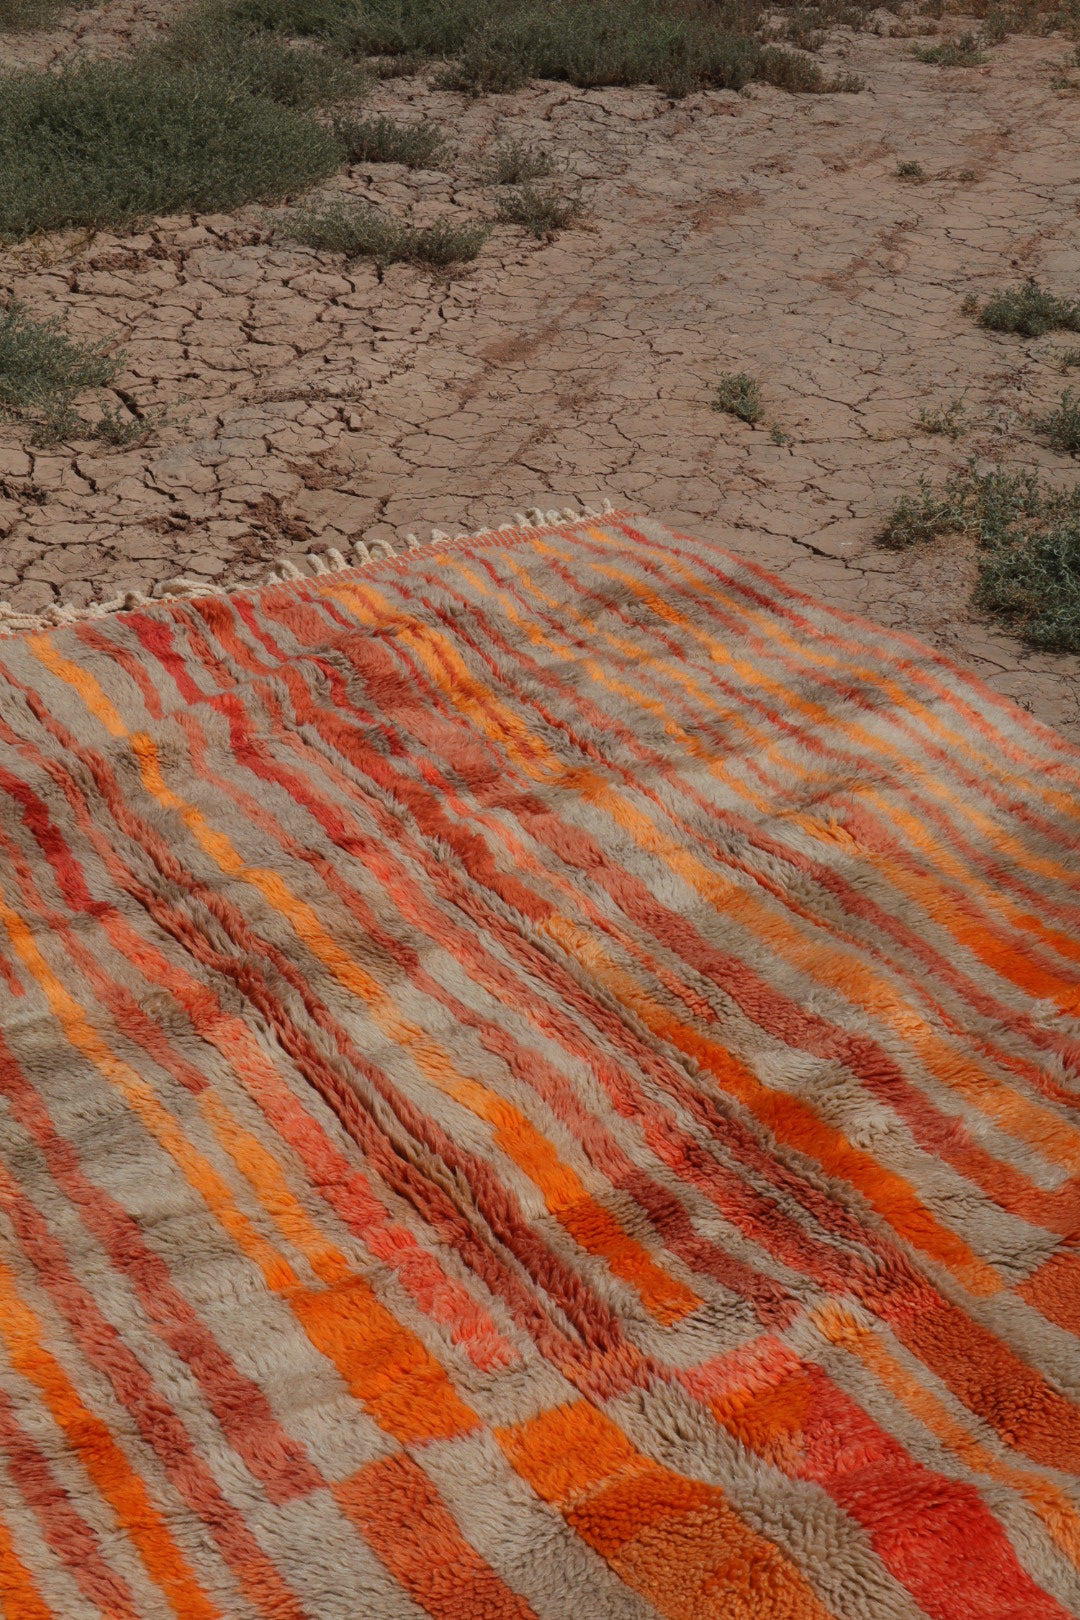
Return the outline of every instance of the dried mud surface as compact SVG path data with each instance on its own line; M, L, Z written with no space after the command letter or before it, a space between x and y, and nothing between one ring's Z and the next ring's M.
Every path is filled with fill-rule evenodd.
M1080 99L1052 88L1070 48L1063 40L1010 39L981 68L945 70L912 61L910 40L838 34L824 63L864 77L862 94L795 98L764 87L668 102L651 91L581 91L555 84L473 102L410 79L381 85L366 110L440 122L455 149L441 172L359 164L329 184L423 223L442 214L493 218L495 196L480 176L493 144L511 134L549 149L586 208L579 225L545 242L498 224L477 262L452 274L346 262L275 238L265 210L159 220L139 235L77 234L0 252L0 287L42 317L68 310L73 334L116 337L128 355L117 396L143 413L166 407L166 422L142 447L112 452L84 442L33 449L24 426L0 425L0 595L34 613L59 600L79 604L182 574L219 582L262 578L277 559L375 537L497 524L525 505L562 506L608 498L734 547L826 601L921 636L1080 741L1080 659L1031 652L968 606L975 559L959 541L898 557L873 545L888 508L925 473L939 479L974 452L1012 467L1041 466L1060 484L1076 478L1076 462L1040 447L1029 418L1061 397L1064 335L1031 341L983 332L960 305L1027 274L1076 296L1080 213ZM164 10L123 0L40 35L0 39L4 60L46 65L75 50L103 54L163 22ZM753 429L710 408L717 375L744 370L760 378L768 415ZM968 433L958 442L919 431L918 412L963 395ZM919 162L925 181L901 181L897 162Z

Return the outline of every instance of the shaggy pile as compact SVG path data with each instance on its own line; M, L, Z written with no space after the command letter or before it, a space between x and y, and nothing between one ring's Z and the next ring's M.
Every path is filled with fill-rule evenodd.
M8 1617L282 1620L1057 1620L1080 1613L1080 753L922 646L820 607L747 562L618 514L488 534L264 589L147 606L0 640L0 1610Z

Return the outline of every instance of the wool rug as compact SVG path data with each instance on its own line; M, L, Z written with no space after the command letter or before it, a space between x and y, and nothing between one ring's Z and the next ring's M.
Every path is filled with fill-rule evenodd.
M1080 753L923 645L814 604L753 564L636 518L550 516L254 590L148 603L0 639L0 1602L7 1617L285 1620L1057 1620L1080 1613Z

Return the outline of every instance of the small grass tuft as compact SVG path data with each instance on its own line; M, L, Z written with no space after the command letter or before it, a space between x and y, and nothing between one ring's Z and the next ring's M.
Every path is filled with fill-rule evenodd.
M501 222L519 225L540 239L572 224L581 214L583 205L579 196L563 197L550 188L539 190L529 182L512 189L498 201L497 216Z
M1071 455L1080 455L1080 396L1071 388L1065 388L1059 407L1037 423L1038 427L1047 437L1052 448Z
M979 321L982 326L992 331L1014 333L1029 337L1041 336L1054 329L1080 331L1080 303L1061 298L1043 288L1032 279L1023 284L995 293L979 313Z
M745 372L735 373L723 373L719 380L712 408L733 416L751 425L757 423L765 413L759 383Z
M925 408L919 410L919 427L923 432L934 435L943 434L954 442L960 439L968 429L964 419L966 411L964 394L953 399L947 407Z
M887 521L878 543L896 551L925 544L948 533L971 534L977 543L979 573L974 595L975 605L1002 616L1029 645L1049 650L1080 652L1080 486L1064 492L1043 485L1035 473L1010 474L1001 469L980 476L974 462L936 491L926 477L920 480L917 495L898 501Z
M385 116L362 120L335 117L333 131L346 162L399 163L413 169L432 168L447 149L443 134L435 124L403 125Z
M1071 369L1080 367L1080 346L1065 351L1057 357L1059 367L1063 372L1067 372Z
M112 348L111 341L83 342L71 338L57 317L43 322L31 319L22 303L12 300L0 314L0 416L31 422L37 442L48 442L86 427L74 410L75 398L89 390L109 386L120 372L124 356Z
M897 168L897 178L918 182L925 181L926 176L921 164L915 160L898 161Z
M549 152L516 139L497 144L482 174L485 184L520 186L553 173L556 164Z
M982 64L986 59L980 47L981 41L970 29L953 39L931 46L916 47L913 53L914 57L921 62L946 67L970 67Z
M339 199L301 207L276 222L276 230L283 236L320 250L343 253L348 259L371 258L381 265L399 262L417 263L439 268L475 259L490 232L486 225L460 222L445 217L429 227L417 227L400 221L366 203Z
M113 448L131 448L143 444L160 428L167 415L166 407L158 407L141 415L116 407L102 405L99 417L90 424L80 422L78 435L94 439Z

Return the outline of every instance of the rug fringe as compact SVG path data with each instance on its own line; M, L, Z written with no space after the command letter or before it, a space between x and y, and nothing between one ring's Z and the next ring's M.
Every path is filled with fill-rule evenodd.
M555 528L605 517L617 510L611 501L604 499L601 510L588 507L544 510L536 505L513 515L515 520L469 532L450 533L432 528L429 543L422 542L410 531L397 546L381 537L369 542L354 540L351 560L337 546L307 553L308 574L292 559L282 559L262 582L248 582L228 587L181 575L155 584L149 594L133 590L79 607L57 602L39 614L24 613L6 601L0 601L0 634L31 632L50 629L176 599L218 596L363 568L383 560L460 541L488 538L495 534Z

